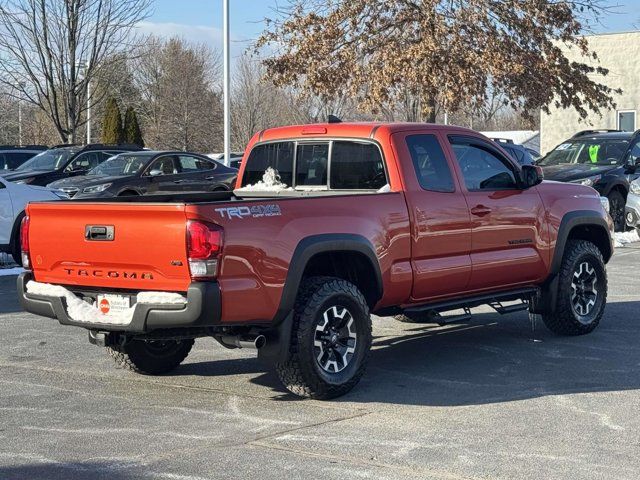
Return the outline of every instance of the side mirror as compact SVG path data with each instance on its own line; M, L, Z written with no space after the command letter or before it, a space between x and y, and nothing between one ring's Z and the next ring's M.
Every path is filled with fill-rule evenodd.
M543 171L541 167L536 165L523 165L521 170L522 174L522 179L523 185L525 189L533 187L539 184L543 181L544 177Z
M162 170L156 169L154 169L149 172L149 176L153 177L162 176L163 174Z

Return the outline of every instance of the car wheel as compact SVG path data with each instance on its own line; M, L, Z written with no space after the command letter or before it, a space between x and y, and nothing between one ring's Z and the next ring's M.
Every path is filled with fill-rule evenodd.
M626 227L625 214L625 200L622 194L616 190L612 190L607 197L609 201L610 207L610 214L612 218L616 232L621 232L625 231Z
M600 250L591 242L582 240L570 240L564 253L558 281L558 290L555 308L550 312L542 315L545 325L556 334L565 335L580 335L592 332L598 325L603 315L607 299L607 277L605 264Z
M356 286L344 280L331 277L313 277L304 281L294 307L294 321L288 355L285 361L276 364L276 370L281 381L288 390L299 396L320 399L328 399L340 396L348 392L357 384L364 373L372 342L371 323L369 308L363 295Z
M188 355L194 344L194 339L187 339L185 340L157 340L151 341L135 340L131 340L122 346L119 345L107 347L108 353L119 367L142 374L149 375L158 375L167 373L176 368Z
M14 259L15 263L21 266L22 262L21 253L22 253L21 246L21 226L22 220L25 216L25 213L23 211L16 219L14 230L14 236L13 243L11 246L11 255Z

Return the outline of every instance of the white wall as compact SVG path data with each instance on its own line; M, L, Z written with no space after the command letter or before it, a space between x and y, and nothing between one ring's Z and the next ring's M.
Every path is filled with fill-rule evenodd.
M557 109L552 106L550 114L542 113L540 125L541 143L541 153L545 153L572 136L578 131L593 128L618 129L617 111L622 110L632 110L636 112L636 129L640 128L640 31L635 32L597 35L586 37L592 50L598 54L601 66L609 69L609 75L605 77L594 74L593 79L614 89L621 88L624 92L620 95L613 95L618 109L604 112L600 115L593 113L584 121L580 121L579 114L573 109ZM568 58L587 63L597 64L581 57L576 47L566 51Z

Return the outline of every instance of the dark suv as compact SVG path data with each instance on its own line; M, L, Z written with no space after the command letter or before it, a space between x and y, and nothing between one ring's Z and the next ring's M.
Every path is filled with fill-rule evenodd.
M609 199L611 215L614 221L616 231L623 231L625 227L625 206L630 183L640 175L640 130L635 132L624 132L617 130L586 130L578 133L539 160L538 164L543 168L545 179L581 184L592 187Z
M36 186L45 186L50 183L68 177L85 174L91 169L97 166L107 159L117 154L129 151L140 151L140 147L133 145L115 145L94 144L86 146L74 145L61 145L42 152L28 160L13 171L1 174L5 179L12 182L23 183Z
M0 145L0 171L5 170L13 170L17 168L32 157L48 149L48 146L34 145L19 146L11 145Z

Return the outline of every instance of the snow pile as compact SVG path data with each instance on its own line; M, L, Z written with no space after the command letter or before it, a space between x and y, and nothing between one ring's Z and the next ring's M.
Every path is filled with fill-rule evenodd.
M624 245L631 243L639 242L640 238L638 234L638 231L634 229L634 230L627 232L615 232L615 247L624 247Z
M263 175L262 180L254 184L247 185L237 190L238 191L293 191L294 189L288 186L281 181L281 178L277 171L271 167L268 167Z
M126 325L130 323L133 317L135 310L135 305L121 312L105 315L98 310L96 303L89 303L79 298L74 294L62 286L30 281L25 285L29 294L53 297L61 297L65 298L67 306L67 314L73 321L88 323L98 323L120 325ZM187 304L187 299L178 293L156 292L140 292L137 296L137 303L144 304Z

